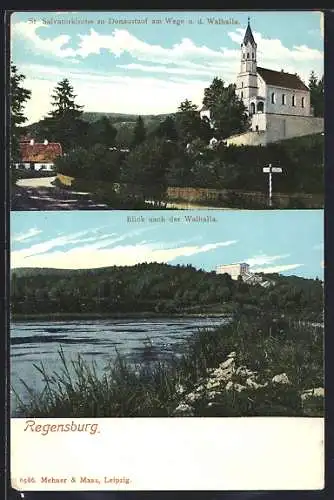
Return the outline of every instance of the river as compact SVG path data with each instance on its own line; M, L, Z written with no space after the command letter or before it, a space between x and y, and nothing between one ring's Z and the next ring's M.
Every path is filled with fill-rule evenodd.
M48 373L59 372L62 366L59 355L59 350L61 346L67 359L76 359L79 353L86 361L95 361L98 373L102 374L107 363L111 359L115 358L117 351L128 359L132 364L145 359L150 361L159 360L165 360L172 355L181 353L187 338L192 334L202 328L215 328L228 320L223 317L201 317L145 319L110 319L88 320L58 321L25 321L11 322L11 384L22 400L28 401L28 393L21 381L21 379L30 387L38 391L42 390L44 386L42 376L33 365L43 363ZM16 413L16 399L12 391L11 413L14 417ZM151 344L148 348L148 338Z

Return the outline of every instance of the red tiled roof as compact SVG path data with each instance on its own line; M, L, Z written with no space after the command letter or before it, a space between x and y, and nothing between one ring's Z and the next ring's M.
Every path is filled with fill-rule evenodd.
M308 91L308 88L297 75L292 74L281 71L275 71L260 67L257 67L257 72L263 79L268 85L278 86L291 89Z
M60 143L47 143L49 144L37 143L33 144L22 142L20 145L21 160L24 162L53 162L58 156L62 156L62 148Z

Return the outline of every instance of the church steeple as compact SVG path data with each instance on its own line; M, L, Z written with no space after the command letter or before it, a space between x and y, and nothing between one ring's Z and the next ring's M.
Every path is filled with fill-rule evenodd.
M257 44L256 44L250 25L250 18L248 18L248 22L243 41L241 44L241 73L247 73L256 74Z
M248 23L246 31L244 36L243 43L245 45L247 45L249 42L252 46L256 46L256 44L253 35L250 25L250 19L248 16Z

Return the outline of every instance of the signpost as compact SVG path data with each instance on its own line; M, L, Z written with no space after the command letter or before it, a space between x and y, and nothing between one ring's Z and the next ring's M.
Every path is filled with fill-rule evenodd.
M282 173L282 168L280 167L273 167L270 163L267 167L263 167L263 173L268 173L269 175L269 207L272 207L272 173Z

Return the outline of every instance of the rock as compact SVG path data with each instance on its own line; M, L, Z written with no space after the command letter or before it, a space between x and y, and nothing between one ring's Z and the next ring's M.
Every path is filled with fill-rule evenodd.
M224 370L225 369L232 366L233 364L234 366L235 361L233 357L228 358L226 361L225 361L219 365L219 368Z
M219 387L221 384L222 383L218 380L213 379L209 379L206 385L206 388L210 390L211 389Z
M174 410L173 415L174 416L193 416L194 414L194 410L190 405L183 403L182 403Z
M237 368L235 372L236 374L242 377L247 377L256 376L257 372L254 372L250 370L245 366L241 366Z
M213 401L212 401L208 403L207 406L209 408L217 407L219 408L221 407L221 403Z
M286 385L291 384L290 380L289 379L286 374L287 373L284 373L276 375L272 378L272 383L277 384L281 384Z
M201 396L199 393L190 393L185 397L185 401L188 403L193 403L202 397Z
M247 387L237 383L236 382L233 386L233 389L238 392L242 392L243 390L247 389Z
M301 395L301 399L304 400L305 400L312 397L324 397L324 388L322 387L317 387L319 388L315 388L303 391L303 392Z
M179 394L183 394L185 392L185 388L181 385L179 383L176 387L176 392Z
M250 378L247 378L246 382L245 382L247 387L255 389L257 389L265 387L269 384L268 383L262 384L258 384L252 377L248 377Z
M247 389L247 387L237 383L232 383L234 382L230 381L226 384L225 389L226 391L230 391L233 390L237 392L240 392L246 389Z
M196 387L195 392L197 393L206 391L205 390L205 389L204 385L200 385Z
M217 368L213 374L213 377L223 382L229 380L232 376L234 371L232 366L229 367L225 369L219 368Z
M221 396L221 392L217 391L211 391L207 394L207 398L211 400L213 400Z

